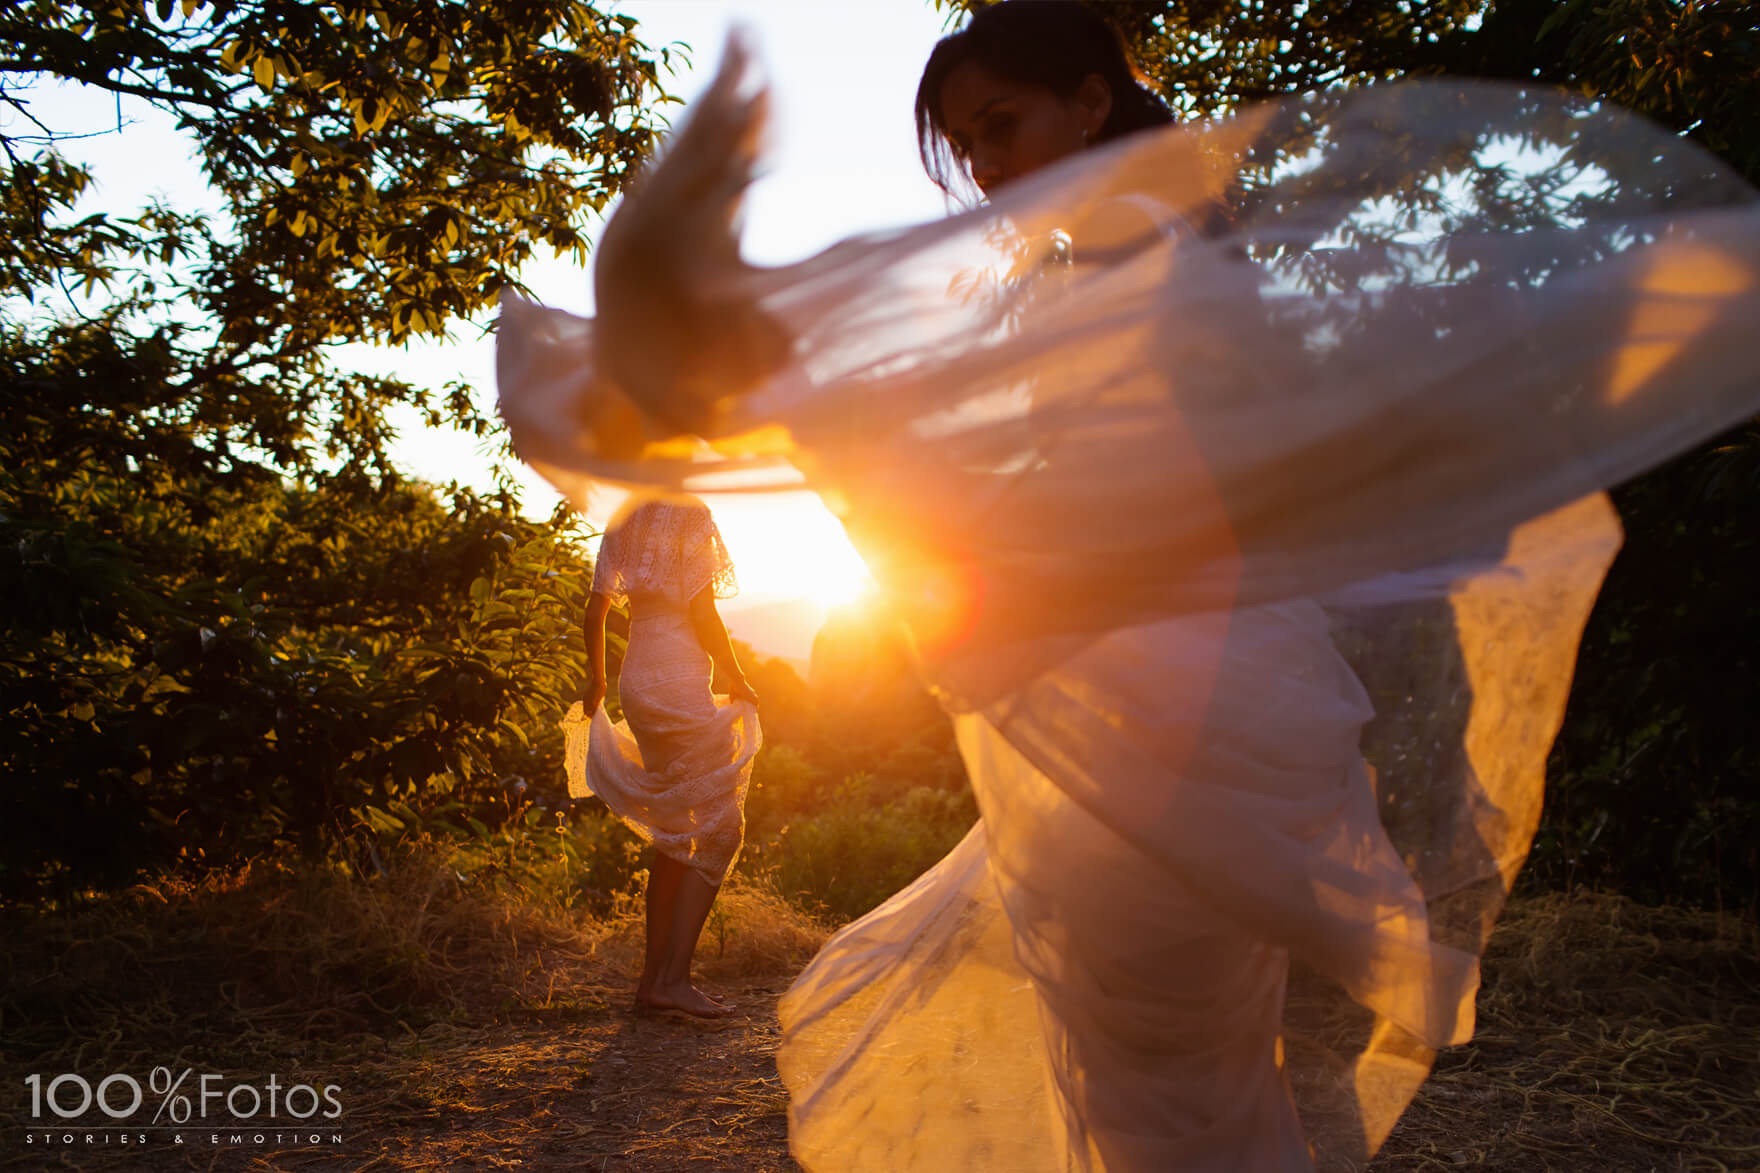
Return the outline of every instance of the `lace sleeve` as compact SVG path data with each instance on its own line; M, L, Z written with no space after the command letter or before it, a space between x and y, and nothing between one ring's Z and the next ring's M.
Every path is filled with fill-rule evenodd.
M613 521L602 541L595 563L592 590L620 603L637 594L686 603L707 587L720 599L738 593L732 560L708 507L698 498L687 496L644 500L629 507Z
M738 588L732 560L717 526L707 508L699 503L693 508L689 524L683 528L681 538L679 579L684 600L692 599L705 588L711 589L715 598L728 598L737 594Z

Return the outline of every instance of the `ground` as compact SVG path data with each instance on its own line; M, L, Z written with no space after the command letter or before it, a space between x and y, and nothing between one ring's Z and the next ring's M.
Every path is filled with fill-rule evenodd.
M774 1067L776 987L750 986L730 991L740 1005L735 1018L702 1025L676 1016L638 1016L628 1012L626 990L607 988L604 1016L568 1026L505 1028L474 1032L438 1025L392 1049L382 1070L362 1065L381 1082L383 1098L364 1105L350 1126L361 1138L346 1145L364 1168L397 1169L509 1168L659 1173L735 1170L768 1173L796 1168L787 1155L786 1096ZM310 1165L290 1158L278 1168L323 1168L331 1158L313 1156Z
M35 948L13 935L0 1026L12 1124L0 1162L10 1168L150 1169L599 1170L609 1173L762 1173L789 1169L785 1093L775 1071L776 999L819 936L775 927L781 904L738 905L705 941L704 977L738 1004L737 1014L718 1023L632 1014L629 984L638 938L630 918L584 928L505 915L480 941L460 934L427 943L420 968L403 970L402 1007L377 1008L358 988L367 965L332 942L314 963L311 942L288 936L278 952L238 947L213 925L239 911L210 899L199 932L184 920L159 921L152 951L76 918L38 927ZM1444 1170L1760 1170L1760 952L1752 919L1638 906L1613 896L1548 894L1512 904L1488 955L1475 1042L1442 1054L1434 1072L1370 1171ZM31 1071L145 1070L155 1063L288 1073L285 1080L336 1078L348 1102L339 1143L291 1144L194 1132L186 1145L23 1144L27 1122L18 1089ZM278 903L247 887L235 895L266 924L300 901L284 893ZM305 895L302 915L340 919L339 906ZM424 1024L408 1007L441 1006ZM290 964L308 966L296 979L278 974Z

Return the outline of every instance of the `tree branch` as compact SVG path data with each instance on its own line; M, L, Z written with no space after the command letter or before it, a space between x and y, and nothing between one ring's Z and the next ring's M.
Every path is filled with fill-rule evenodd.
M62 77L111 92L127 94L173 105L195 105L219 111L229 111L236 108L233 104L191 93L166 90L160 88L126 82L103 75L93 76L40 62L0 59L0 73L43 75ZM249 87L242 85L222 91L229 97Z

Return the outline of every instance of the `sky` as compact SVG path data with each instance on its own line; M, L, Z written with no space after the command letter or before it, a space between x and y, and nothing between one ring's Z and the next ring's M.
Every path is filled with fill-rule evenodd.
M918 73L936 39L946 31L945 16L925 0L619 0L608 7L638 18L637 34L647 45L684 47L666 88L688 102L708 84L729 28L739 23L753 34L775 94L771 161L748 197L745 256L757 264L778 264L805 257L848 235L944 216L947 202L920 171L911 112ZM89 136L66 144L68 152L93 166L97 187L80 211L131 212L156 195L185 208L219 206L202 181L190 145L177 134L168 117L137 103L81 87L61 86L42 90L36 111L58 128ZM859 586L860 568L834 520L806 493L779 499L717 499L711 503L740 571L743 590L733 609L801 597L825 604ZM493 351L483 320L454 325L450 344L416 343L406 348L342 347L340 362L438 387L460 378L473 385L485 407L493 398ZM395 418L402 434L395 456L409 472L430 480L488 484L488 459L468 436L423 428L413 412ZM540 300L580 313L591 313L590 274L568 260L530 265L520 276ZM548 514L555 497L534 475L522 481L530 511Z
M945 17L926 0L624 0L612 7L639 19L637 33L649 46L685 46L667 90L689 103L710 81L728 31L737 24L753 33L774 92L770 163L748 197L744 250L748 261L776 265L806 257L852 234L933 219L947 213L946 197L925 178L917 158L912 109L919 69L945 28ZM731 610L802 597L820 605L844 600L859 588L862 569L834 519L808 494L781 498L717 498L711 502L740 574L742 589ZM359 348L349 358L364 369L421 377L436 385L461 377L486 393L492 386L492 347L467 326L458 345L397 350ZM471 438L422 429L411 414L399 455L416 474L441 482L482 461ZM570 260L531 264L521 276L540 301L584 314L592 313L590 275ZM534 511L547 511L554 497L537 477L528 477L526 495ZM608 496L603 504L607 517L616 500Z

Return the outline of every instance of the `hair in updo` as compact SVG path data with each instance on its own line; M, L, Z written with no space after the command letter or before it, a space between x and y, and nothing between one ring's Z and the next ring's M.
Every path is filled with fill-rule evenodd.
M1112 103L1110 114L1092 141L1099 144L1139 130L1170 124L1175 118L1165 103L1142 83L1120 34L1103 16L1076 0L1010 0L977 10L965 27L939 40L924 68L915 100L915 116L920 158L932 181L949 193L966 174L964 162L947 138L940 93L949 74L963 64L974 63L998 77L1017 84L1041 86L1064 98L1073 95L1087 77L1097 75L1109 85Z

